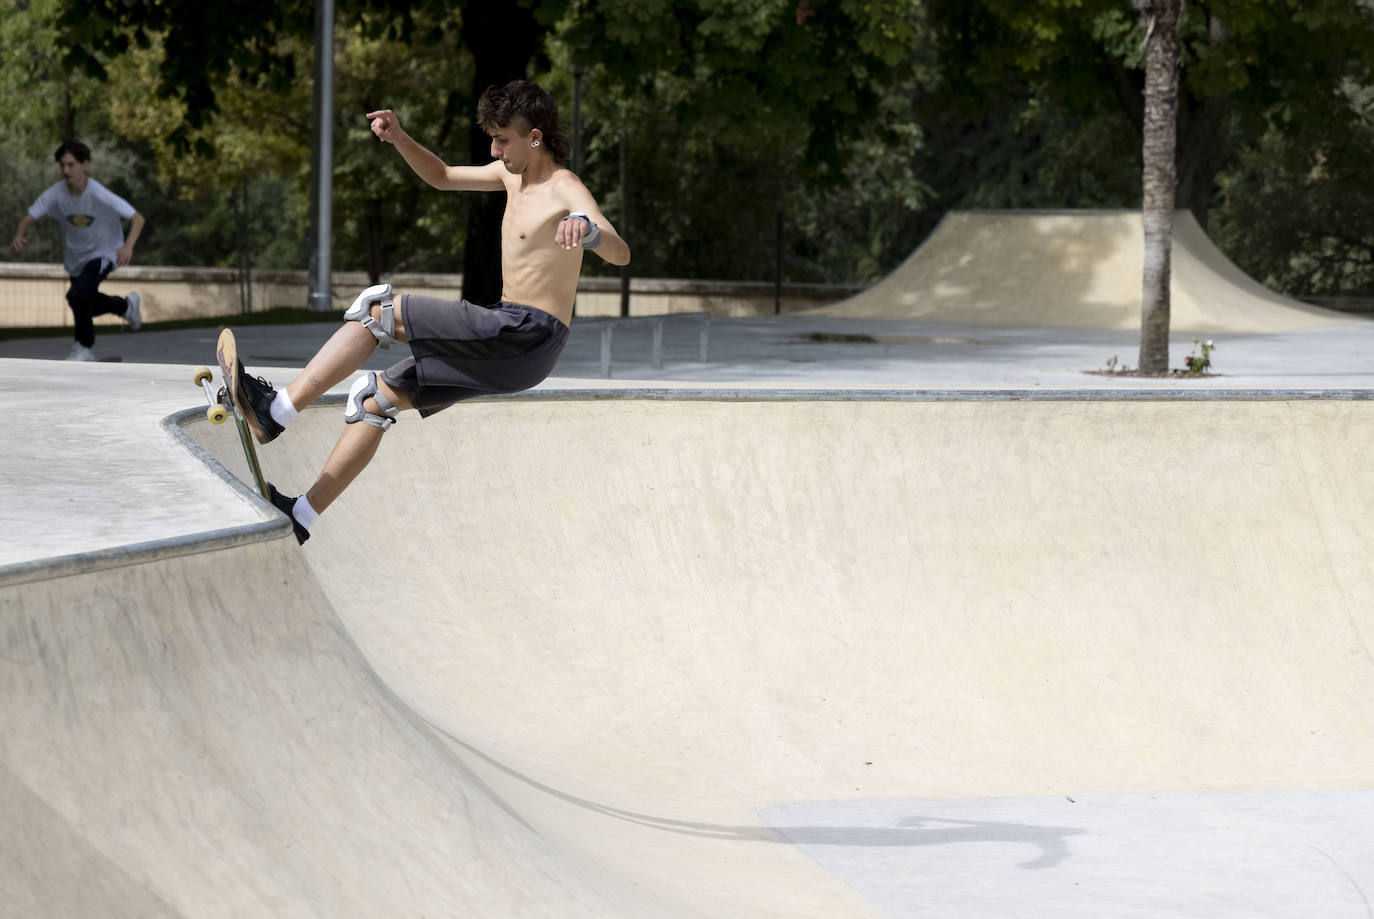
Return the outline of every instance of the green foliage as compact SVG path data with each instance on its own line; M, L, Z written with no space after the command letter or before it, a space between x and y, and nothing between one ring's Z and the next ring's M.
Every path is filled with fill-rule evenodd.
M63 43L58 27L59 0L33 0L15 4L0 20L0 90L7 100L6 118L0 121L0 161L6 165L0 172L0 214L11 230L42 191L62 178L53 157L58 144L68 139L82 139L93 149L92 175L132 201L132 180L141 169L134 151L117 142L104 87L96 80L64 68L61 62ZM57 225L48 219L34 224L22 256L15 256L5 247L4 256L32 262L62 262L61 236Z
M0 146L9 162L23 165L0 178L0 201L16 220L41 189L60 177L50 159L57 142L53 101L65 98L62 87L70 83L89 103L75 113L80 135L95 151L92 173L134 203L149 221L135 257L138 264L239 265L246 256L255 267L305 267L312 248L308 233L312 86L308 81L289 82L232 66L210 80L216 109L196 115L182 94L152 92L166 71L167 37L145 25L121 54L96 62L104 81L61 68L55 51L47 56L57 78L38 92L30 79L24 97L34 100L20 125L34 125L28 134L0 125ZM446 196L418 183L394 151L372 138L362 114L378 106L395 106L424 133L439 127L440 134L425 138L456 161L466 157L467 112L457 116L454 88L470 81L470 58L453 54L460 19L450 12L433 21L419 8L406 19L431 41L418 49L409 48L364 14L337 30L335 161L336 266L350 268L458 271L467 213L461 196ZM23 29L7 18L3 35L18 28L20 46L56 48L56 0L42 0L50 16L30 16ZM308 40L283 34L270 50L282 73L310 72L313 49ZM60 241L55 226L37 225L24 259L60 261ZM0 76L17 81L10 66Z
M635 274L765 280L775 276L778 214L783 214L785 276L793 281L875 280L911 248L910 215L924 204L930 191L915 175L913 153L923 140L913 115L922 24L918 4L905 0L873 2L729 2L722 0L588 0L572 6L550 45L550 82L564 100L571 96L570 71L583 68L586 162L583 176L635 248ZM620 139L627 138L630 201L620 192Z
M1367 284L1357 266L1368 257L1369 229L1361 219L1374 192L1374 180L1355 167L1357 150L1368 148L1369 133L1349 87L1369 87L1374 63L1374 14L1369 3L1344 0L1205 0L1185 5L1179 136L1180 206L1191 206L1231 256L1260 278L1296 293ZM929 7L940 81L920 112L930 151L942 151L923 168L943 207L1140 206L1141 30L1129 5L1118 0L932 0Z
M460 16L450 12L436 18L418 10L410 20L427 43L409 46L390 36L367 15L336 29L336 72L335 165L333 173L335 265L366 269L379 276L399 269L456 272L462 269L462 247L467 231L469 196L440 192L419 181L394 148L377 140L371 133L364 113L380 108L394 108L411 135L448 162L465 162L469 158L467 129L474 116L468 88L472 81L472 58L452 52L459 44Z
M4 246L0 257L16 259L8 247L14 229L29 207L44 189L61 178L45 140L17 134L12 131L0 131L0 162L6 163L6 168L0 171L0 214L4 215L0 227L0 240ZM33 225L22 253L23 261L62 263L62 247L57 224L44 220Z
M458 271L474 196L440 193L418 182L397 154L368 135L362 113L374 107L394 107L414 136L450 162L482 162L486 152L468 150L475 76L487 47L470 47L483 24L514 2L532 15L517 42L543 42L529 75L551 87L570 120L575 72L582 74L582 176L633 245L638 276L772 279L780 213L785 277L793 281L869 281L894 267L950 207L1134 207L1140 203L1140 23L1125 0L416 0L339 0L336 36L334 265L340 269ZM137 262L237 265L245 254L258 267L304 267L307 262L314 4L299 0L245 0L226 7L180 0L14 0L0 23L0 88L12 103L0 131L0 205L13 221L57 175L50 153L62 138L78 135L97 152L92 174L124 194L149 218ZM1185 12L1180 174L1187 201L1212 222L1213 235L1245 269L1284 289L1307 293L1374 292L1374 181L1364 163L1374 137L1367 114L1374 36L1367 0L1193 0ZM60 259L55 226L38 226L24 259ZM622 136L627 155L628 195L621 188ZM588 271L614 271L590 258Z
M106 82L114 77L107 65L134 50L157 50L155 78L144 84L145 92L182 110L184 120L172 127L166 139L180 154L194 149L207 154L206 139L191 136L219 111L216 83L234 75L254 74L256 80L275 90L284 90L297 79L296 57L278 41L280 37L310 35L314 4L305 0L237 0L232 4L207 3L202 0L61 0L59 24L68 46L62 65Z
M1374 148L1374 124L1368 119L1328 137L1305 136L1293 137L1280 130L1269 130L1258 145L1243 152L1236 166L1222 177L1223 202L1210 229L1218 244L1231 254L1241 268L1271 286L1298 296L1374 296L1374 187L1370 178L1369 151Z
M101 91L99 82L69 71L62 63L64 45L57 24L61 0L28 0L24 3L14 2L0 19L0 91L5 99L5 129L15 135L49 137L63 139L91 131L94 126L92 115L98 113Z
M592 68L626 115L643 115L649 107L733 146L777 144L829 162L834 158L835 132L849 129L871 112L881 87L910 73L920 27L919 4L911 0L814 0L800 5L792 0L585 0L573 5L558 31L558 41L566 48L569 64Z

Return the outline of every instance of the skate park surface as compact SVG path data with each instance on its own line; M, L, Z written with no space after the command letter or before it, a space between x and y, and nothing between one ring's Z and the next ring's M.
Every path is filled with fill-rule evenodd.
M712 360L699 362L691 336L669 334L665 367L649 367L647 342L626 329L613 380L599 379L596 321L579 322L554 378L527 394L468 403L421 422L403 417L371 466L298 548L284 519L252 493L232 429L209 425L190 373L213 353L214 330L105 336L124 364L64 364L62 338L0 342L0 406L9 422L1 560L0 901L13 916L1369 916L1374 879L1374 562L1371 542L1374 323L1279 302L1260 329L1246 329L1238 284L1225 322L1172 335L1174 367L1200 335L1216 340L1216 377L1148 379L1094 374L1115 354L1134 364L1135 333L1082 311L1080 324L1029 324L1010 302L1007 323L872 314L849 302L816 314L712 323ZM341 428L341 387L260 452L267 475L292 494L309 484ZM248 367L280 384L315 350L328 325L242 335Z

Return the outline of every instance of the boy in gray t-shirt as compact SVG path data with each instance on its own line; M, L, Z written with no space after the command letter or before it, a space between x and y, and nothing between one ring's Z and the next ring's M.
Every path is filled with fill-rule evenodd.
M59 221L64 247L64 267L72 281L66 297L73 314L75 342L69 360L93 360L94 316L109 314L121 315L133 331L142 324L138 293L122 298L100 293L97 287L116 267L127 265L146 220L127 201L87 175L91 151L81 142L68 142L59 147L55 156L64 177L41 194L19 223L10 248L17 254L25 244L28 227L46 215ZM130 230L126 241L121 220L130 220Z

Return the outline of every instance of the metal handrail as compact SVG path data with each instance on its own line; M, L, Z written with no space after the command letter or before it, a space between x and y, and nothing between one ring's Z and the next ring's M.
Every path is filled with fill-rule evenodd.
M710 314L706 312L676 313L662 315L618 318L605 323L601 329L601 348L600 357L601 377L611 378L613 332L619 326L649 324L652 328L653 341L652 348L652 360L654 369L661 370L664 364L663 347L663 332L665 324L671 320L694 319L700 320L699 359L703 364L709 360Z

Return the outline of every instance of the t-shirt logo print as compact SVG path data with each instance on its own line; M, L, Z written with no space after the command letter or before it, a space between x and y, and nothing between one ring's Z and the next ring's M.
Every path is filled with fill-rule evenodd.
M70 224L78 228L84 228L94 223L95 219L93 215L79 214L72 214L67 217Z

